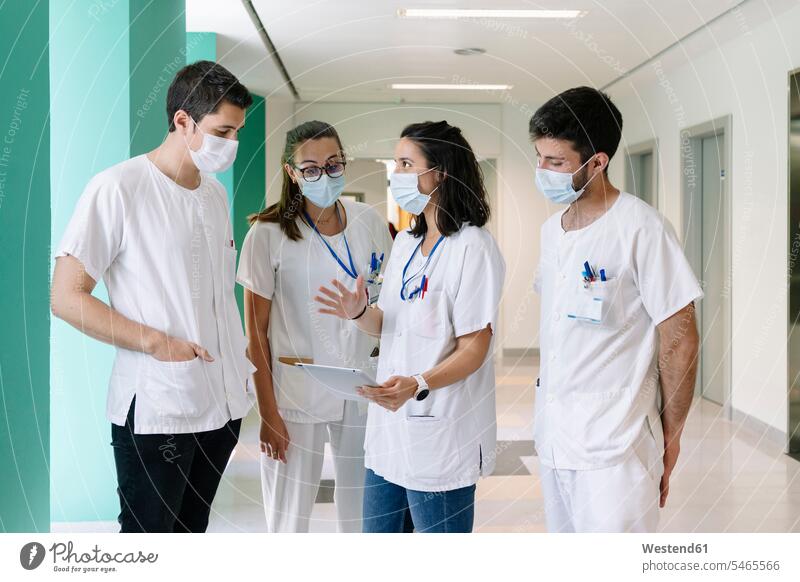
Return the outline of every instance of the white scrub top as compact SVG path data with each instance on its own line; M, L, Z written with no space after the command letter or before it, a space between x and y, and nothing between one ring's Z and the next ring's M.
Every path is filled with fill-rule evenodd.
M237 277L239 283L253 292L271 301L269 332L274 390L281 417L289 422L308 423L331 422L343 419L344 401L309 379L302 369L279 361L279 357L312 359L315 364L360 368L371 368L370 355L379 342L358 330L354 322L319 313L320 305L314 299L321 285L329 286L335 278L353 290L356 282L341 267L315 231L299 217L297 223L303 238L293 242L282 232L278 223L258 222L251 227L244 241ZM358 273L367 278L372 252L378 257L384 253L384 265L388 260L392 244L387 221L368 205L341 198L346 216L345 233L324 237L345 265L350 267L345 242L345 235Z
M499 305L505 273L505 262L492 235L484 228L464 225L458 232L444 239L433 255L425 272L429 281L425 297L409 302L400 298L402 272L420 241L405 230L397 235L391 261L387 266L378 306L384 312L377 380L381 383L394 375L409 376L426 372L447 358L454 350L457 338L491 326L492 341L483 366L464 380L432 391L424 401L408 400L396 413L370 402L365 445L365 465L386 480L409 489L421 491L447 491L475 484L480 475L490 475L495 467L496 444L496 424L494 350ZM427 259L417 251L407 271L407 277L421 268Z
M660 387L657 369L657 325L704 295L670 224L656 209L630 194L622 193L608 211L590 226L566 233L561 226L562 211L547 219L541 230L541 258L535 286L541 294L540 384L536 391L535 442L540 461L551 468L573 470L603 468L620 464L647 422L660 449L664 450L659 408ZM607 280L584 287L582 272L587 261L597 273L604 268ZM602 309L593 313L591 306L600 300ZM600 322L589 321L600 312Z
M54 256L71 255L79 259L92 279L105 281L111 307L132 320L205 347L215 360L209 363L198 357L187 362L162 362L141 352L117 348L107 399L107 416L111 422L124 427L131 402L136 395L135 432L141 434L165 434L207 431L223 427L228 420L244 417L253 403L254 393L248 393L249 376L255 369L245 355L246 342L234 294L236 256L225 188L211 175L201 175L201 185L195 190L184 189L164 174L143 154L101 172L88 182Z

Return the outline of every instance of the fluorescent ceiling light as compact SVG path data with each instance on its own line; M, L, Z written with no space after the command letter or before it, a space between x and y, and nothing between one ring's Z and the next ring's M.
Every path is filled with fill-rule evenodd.
M446 84L424 83L396 83L391 85L391 89L416 90L482 90L486 91L495 90L508 90L512 88L512 85L502 84Z
M407 8L397 10L398 17L413 18L528 18L577 18L584 13L580 10L562 10L516 9L469 9Z

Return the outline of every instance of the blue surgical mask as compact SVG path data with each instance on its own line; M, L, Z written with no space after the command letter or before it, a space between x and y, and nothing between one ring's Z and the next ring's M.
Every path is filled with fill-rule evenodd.
M397 203L402 209L411 214L416 215L421 214L431 199L430 195L422 194L418 188L418 176L430 171L435 168L432 168L420 174L412 173L392 173L390 177L390 189L393 197ZM430 193L433 194L438 186Z
M302 193L308 200L318 207L323 208L327 208L333 205L343 192L345 184L344 175L333 178L324 173L319 180L312 182L308 182L301 178L300 180Z
M535 176L537 187L549 201L559 204L570 204L578 199L583 193L587 185L597 174L588 180L580 190L576 191L573 186L573 178L574 174L581 170L593 158L590 158L573 173L558 172L537 167Z

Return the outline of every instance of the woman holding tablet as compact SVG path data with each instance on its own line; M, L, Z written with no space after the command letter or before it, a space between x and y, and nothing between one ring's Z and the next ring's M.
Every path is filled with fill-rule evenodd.
M319 312L355 322L361 330L382 338L377 375L378 387L363 387L362 394L370 399L365 450L364 532L402 532L405 514L409 510L417 532L470 532L473 524L475 484L480 476L490 474L494 468L496 439L495 384L492 348L505 269L504 261L491 234L484 228L490 214L480 168L472 150L458 129L443 121L414 124L404 128L395 152L396 169L390 180L391 193L402 208L417 216L412 228L397 235L376 308L368 306L361 276L354 290L334 280L331 287L321 287L316 299L322 306Z
M252 226L244 242L236 280L245 287L245 319L250 358L258 369L254 376L261 421L260 437L262 483L268 532L306 532L319 487L325 442L330 441L335 469L335 499L339 532L360 531L364 474L363 447L367 406L337 398L293 364L301 362L358 368L369 367L369 358L378 343L349 322L318 315L312 299L321 283L334 279L344 288L356 289L355 279L377 281L383 260L388 258L391 242L386 220L365 204L339 198L344 188L346 160L338 134L331 125L313 120L288 131L283 158L283 181L280 201L250 218ZM369 285L374 300L378 284Z

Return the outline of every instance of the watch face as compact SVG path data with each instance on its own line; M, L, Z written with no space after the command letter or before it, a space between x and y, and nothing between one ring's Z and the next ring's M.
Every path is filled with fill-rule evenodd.
M424 390L420 390L416 397L416 400L419 401L423 400L427 397L429 393L429 389L422 389Z

